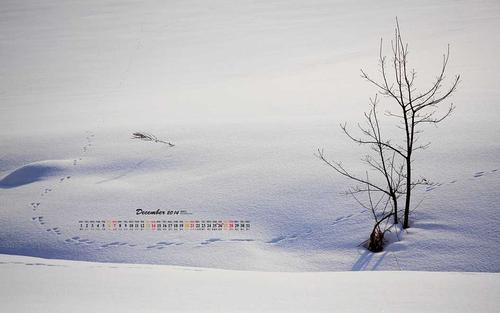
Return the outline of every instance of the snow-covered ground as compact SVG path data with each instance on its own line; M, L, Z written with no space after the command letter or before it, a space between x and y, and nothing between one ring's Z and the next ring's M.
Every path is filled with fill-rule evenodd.
M39 142L14 142L6 148L10 155L24 155L34 159L25 161L3 179L1 221L1 252L45 257L97 261L151 263L267 271L315 271L376 269L385 270L481 271L496 272L500 270L500 250L495 246L500 242L498 200L499 175L490 154L462 149L460 154L445 145L436 144L426 157L433 162L425 163L426 169L434 179L444 184L432 190L418 190L417 199L425 198L414 217L414 225L383 253L372 254L357 246L368 237L372 217L349 198L341 195L347 183L327 169L313 154L315 146L330 144L335 127L328 121L315 120L307 123L301 121L235 125L201 125L172 127L169 131L155 131L157 135L175 139L176 147L170 148L161 144L130 140L131 130L113 131L99 130L63 138L38 138ZM173 218L166 216L160 219L250 220L251 228L247 231L130 231L80 231L78 221L97 219L139 219L135 214L137 208L148 210L186 210L192 214ZM349 145L329 148L340 158L350 160ZM353 167L358 158L353 155ZM155 219L143 215L141 219ZM467 163L474 156L475 162Z
M362 273L356 272L336 272L290 273L236 271L155 265L142 265L78 262L0 255L0 275L5 278L0 286L3 312L36 312L40 313L77 312L281 312L437 312L500 312L497 302L500 291L500 274L484 273L377 272ZM36 284L25 283L36 280Z
M500 96L500 3L496 1L328 1L324 0L262 1L57 1L1 1L0 7L0 253L55 259L124 263L144 263L239 270L320 272L372 270L500 272L500 132L498 100ZM417 173L439 183L432 188L416 190L414 205L424 199L412 217L412 228L392 238L384 253L371 254L358 245L367 238L372 220L352 199L341 194L350 183L332 172L313 155L317 148L324 148L327 155L362 173L359 160L363 151L346 140L339 129L339 122L357 123L375 91L358 76L360 67L376 75L379 38L391 39L396 15L399 19L404 37L409 42L411 63L418 71L417 85L427 88L436 74L448 42L452 45L448 76L461 73L463 80L452 100L458 109L438 129L430 128L423 134L433 145L415 156ZM252 223L249 231L80 231L78 220L136 220L135 210L184 210L190 214L177 217L186 220L244 220ZM253 291L260 280L282 279L267 288L275 290L299 277L318 285L321 276L332 289L337 279L357 286L356 274L256 274L230 272L227 283L216 288L228 288L233 277L247 281ZM6 267L36 282L24 288L41 288L50 283L52 270L66 276L67 267L36 267L3 264L2 281L18 279L5 273ZM130 275L184 275L207 286L218 270L193 271L141 265ZM461 284L470 278L470 290L491 280L498 290L498 275L421 274L430 286L444 277ZM175 147L130 139L134 131L145 131L174 143ZM348 301L327 288L307 289L312 300L317 291L327 304ZM440 300L459 307L460 293L450 293ZM419 282L417 273L405 273L390 279ZM84 266L97 277L102 269L68 261L68 268ZM304 285L283 290L283 299L303 291ZM366 275L371 290L384 273ZM233 300L247 303L243 286ZM116 276L131 266L117 266ZM253 307L261 312L272 307ZM140 294L146 297L147 282ZM157 281L162 288L169 282Z

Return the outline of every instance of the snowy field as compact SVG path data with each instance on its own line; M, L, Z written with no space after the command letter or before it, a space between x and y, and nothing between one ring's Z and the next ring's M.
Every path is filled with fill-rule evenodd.
M386 312L434 312L439 313L472 312L500 312L497 301L500 290L500 274L474 273L385 272L325 272L303 273L253 272L194 268L159 265L142 265L78 262L0 255L0 275L7 278L0 286L3 312L36 312L40 313L79 312L241 312ZM25 284L36 278L37 284ZM30 295L30 301L26 301L26 295Z
M329 145L328 122L315 121L308 123L276 122L272 124L243 124L227 133L227 125L195 126L190 128L176 127L167 132L156 131L176 139L173 149L160 144L130 140L130 130L123 129L122 133L100 130L64 138L40 138L24 147L24 143L14 142L6 149L14 154L32 151L36 155L23 156L40 160L25 161L3 180L8 185L2 189L1 253L92 261L147 263L268 271L393 270L470 271L498 272L500 268L498 190L499 174L491 157L495 153L482 150L484 155L464 149L459 156L445 145L435 145L427 163L428 171L443 186L420 190L416 197L425 199L414 215L414 225L383 253L373 254L358 246L369 234L372 217L349 198L341 195L346 183L326 168L313 155L315 145ZM135 214L137 208L151 210L186 210L193 213L178 219L242 219L251 221L251 229L247 231L142 231L80 231L78 221L88 219L140 219ZM346 161L349 157L349 146L335 149ZM299 128L315 130L304 134ZM475 157L474 163L466 160Z
M9 294L17 291L51 299L64 292L74 277L86 276L79 286L83 299L68 298L67 303L82 301L112 286L101 278L105 274L126 284L131 276L186 278L182 289L175 291L159 278L151 292L145 279L137 303L144 303L149 292L161 304L175 296L187 312L190 297L213 303L215 312L233 281L244 280L230 300L250 305L249 311L308 311L306 306L318 300L317 312L337 306L349 312L349 304L342 292L360 296L341 284L372 291L381 279L395 285L404 279L417 289L420 281L435 289L441 282L450 288L443 295L428 288L417 300L399 297L388 312L417 303L431 294L437 312L475 311L492 312L492 295L499 290L498 274L370 273L363 277L355 273L327 273L323 272L367 270L453 272L500 272L500 110L500 62L500 3L496 1L328 1L324 0L180 1L1 1L0 7L0 237L2 302L9 298L10 311L23 300ZM379 38L392 39L395 15L399 18L403 35L410 45L410 62L418 71L417 86L430 87L448 43L452 46L448 75L461 74L463 80L452 100L458 109L438 128L429 128L423 136L433 144L415 157L416 172L436 182L434 187L415 190L414 205L422 201L412 216L413 226L406 232L391 235L386 251L374 255L358 245L368 237L373 218L343 193L350 183L332 171L313 155L319 147L329 156L362 173L359 160L364 152L345 138L338 127L340 122L357 123L375 90L360 78L360 67L376 76ZM248 231L104 231L80 230L78 220L150 220L150 216L136 216L136 210L183 210L188 213L175 218L187 220L246 220L252 224ZM176 146L130 139L135 131L147 131ZM267 292L277 293L277 307L251 302ZM204 292L219 273L226 273L212 300ZM109 265L30 258L159 265ZM376 292L367 299L366 308L380 308ZM137 289L136 285L110 297L126 298ZM304 291L310 296L304 303L293 296ZM473 300L459 296L472 290L479 295ZM190 281L205 287L187 291ZM21 287L21 278L35 282ZM55 284L60 291L43 290ZM110 302L97 302L92 305L110 306ZM322 272L318 273L267 273L263 272ZM58 266L24 266L28 263ZM197 272L194 267L211 268Z

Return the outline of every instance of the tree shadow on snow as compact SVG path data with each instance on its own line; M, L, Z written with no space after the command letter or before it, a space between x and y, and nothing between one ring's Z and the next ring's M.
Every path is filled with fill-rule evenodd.
M383 260L388 253L388 251L386 251L382 253L374 253L367 250L364 250L363 252L357 260L353 265L351 269L353 271L374 270L376 270ZM378 257L370 269L369 266L372 261L374 257L375 256L379 256Z

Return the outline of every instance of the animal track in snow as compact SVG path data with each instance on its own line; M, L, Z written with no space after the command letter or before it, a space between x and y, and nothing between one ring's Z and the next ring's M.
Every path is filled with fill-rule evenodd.
M273 238L265 243L272 244L276 244L281 242L290 240L294 240L298 238L299 234L293 234L289 235L284 235Z
M105 248L121 246L127 246L125 245L132 246L126 242L123 242L115 241L113 242L101 245L100 248Z
M53 227L55 228L50 228L45 231L50 232L57 234L55 235L61 235L61 232L58 227Z
M354 214L350 214L348 215L339 217L333 221L332 226L344 221L345 220L349 219L354 216ZM364 210L359 213L365 212L365 210Z
M33 201L29 204L33 211L36 211L43 208L42 203L45 200L41 200L50 193L55 192L55 185L47 186L43 188L39 196L39 199ZM65 242L75 244L91 244L95 242L88 239L80 239L80 237L73 237L65 240ZM31 218L33 222L37 222L40 226L48 224L43 215L39 215ZM45 228L46 231L53 234L58 236L62 234L62 232L59 227L54 227ZM92 145L91 141L95 134L88 132L86 133L91 134L86 137L88 143L84 146L85 150ZM70 174L62 177L61 176L57 183L63 183L71 178ZM77 166L79 159L81 162L82 158L81 157L73 159L73 166Z
M425 187L424 191L427 192L434 190L442 186L451 185L449 184L454 184L460 181L459 179L454 179L446 183L436 183L428 185ZM499 170L497 169L492 169L494 170L486 171L479 171L475 173L470 177L469 176L468 180L472 180L480 178L497 172Z
M210 238L212 239L208 239L202 242L201 241L201 245L206 245L216 242L223 241L222 239L218 238Z
M344 216L341 216L337 218L332 222L331 226L333 226L339 223L343 222L352 218L353 217L364 213L368 211L365 209L361 209L363 210L358 211L358 213L349 214ZM308 232L310 233L313 231L311 230Z
M59 182L63 182L64 180L68 180L72 177L70 176L67 176L60 178Z
M34 216L36 217L32 217L32 221L34 221L41 225L45 225L46 223L46 222L43 216Z
M158 242L154 245L152 245L145 247L148 249L156 249L160 250L165 248L171 245L173 245L176 243L172 242L160 241L162 242Z
M69 238L64 241L67 243L78 245L90 245L96 242L89 239L83 239L78 236L74 236L74 237Z
M30 205L31 206L33 211L37 211L36 210L40 205L42 203L38 202L34 202L30 203Z

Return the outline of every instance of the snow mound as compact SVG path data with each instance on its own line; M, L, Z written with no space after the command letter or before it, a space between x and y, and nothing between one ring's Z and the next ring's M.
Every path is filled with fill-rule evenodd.
M9 174L4 177L0 180L0 188L13 188L46 179L53 176L57 175L64 171L67 166L68 161L62 160L46 160L48 161L43 161L31 163L14 170Z

